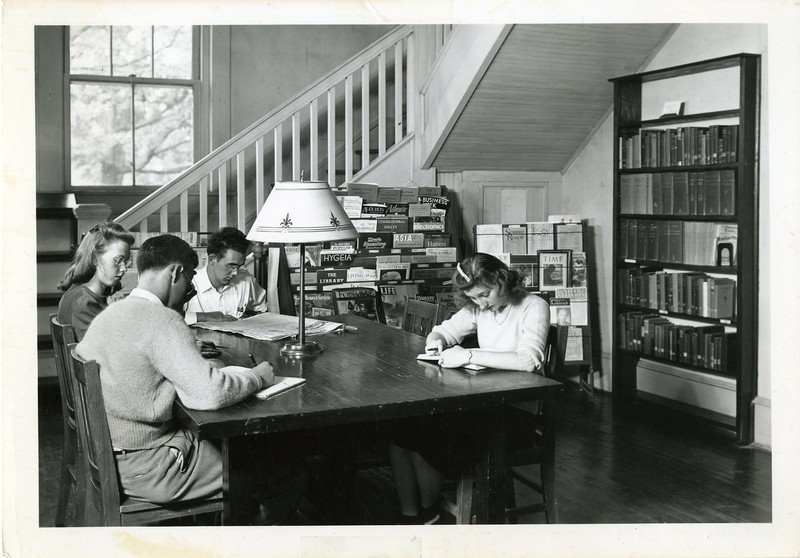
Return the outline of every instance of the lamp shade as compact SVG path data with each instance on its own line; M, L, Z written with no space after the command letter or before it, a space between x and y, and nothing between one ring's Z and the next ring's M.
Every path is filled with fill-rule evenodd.
M342 207L326 182L277 182L268 196L247 236L248 240L259 242L285 244L315 243L353 239L358 237L358 233Z

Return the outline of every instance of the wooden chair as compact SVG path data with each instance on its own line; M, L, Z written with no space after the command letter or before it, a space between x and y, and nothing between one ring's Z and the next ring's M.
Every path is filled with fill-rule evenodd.
M402 329L409 332L425 337L429 334L434 326L437 312L437 306L436 304L408 298L405 307L402 324Z
M382 300L378 290L367 287L347 287L332 290L332 303L334 315L354 314L377 321L383 324L386 323Z
M56 527L65 526L67 508L70 494L74 494L75 521L80 521L83 512L81 504L83 499L83 477L79 475L79 464L82 460L77 427L73 383L67 360L66 346L76 341L71 324L61 324L57 318L57 314L53 313L50 317L50 327L54 350L54 354L61 399L64 434L58 496L54 521Z
M558 511L555 493L555 448L557 424L561 401L559 397L542 403L536 412L512 406L507 407L506 423L518 421L526 427L531 436L525 435L523 445L515 445L510 441L506 456L507 470L504 483L506 498L506 521L515 524L519 516L533 513L544 512L547 523L559 523ZM455 487L455 502L442 497L440 506L455 517L457 524L469 524L472 518L471 506L476 473L475 466L468 466L461 471ZM543 372L546 377L553 378L559 376L563 363L563 355L558 350L557 329L551 325L547 339ZM514 485L515 479L543 496L541 502L517 506ZM534 478L521 469L533 465L539 465L539 479Z
M178 518L223 511L222 495L203 500L160 505L128 497L121 494L103 397L98 364L93 361L87 361L75 354L75 343L68 345L69 357L68 362L74 378L77 423L80 441L83 452L83 461L82 465L86 488L83 522L83 526L110 526L145 525Z

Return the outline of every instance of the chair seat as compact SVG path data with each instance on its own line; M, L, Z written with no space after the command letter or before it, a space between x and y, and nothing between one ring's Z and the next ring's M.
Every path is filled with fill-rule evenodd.
M223 498L221 494L208 499L176 502L167 504L156 504L134 498L126 498L120 505L120 525L145 525L176 518L224 511Z
M221 507L223 501L222 494L214 497L207 499L177 502L170 504L157 504L134 498L126 498L120 505L120 512L124 514L127 513L134 513L151 510L162 509L171 511L189 507L209 504L214 505L218 503Z

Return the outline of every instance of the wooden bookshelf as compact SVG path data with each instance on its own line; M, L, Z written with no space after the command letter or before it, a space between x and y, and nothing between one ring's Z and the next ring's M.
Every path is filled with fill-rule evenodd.
M614 196L613 391L615 406L624 407L638 401L666 403L705 417L721 416L704 407L694 407L637 390L637 366L644 359L685 370L736 379L736 407L734 420L719 420L735 428L739 444L750 444L754 438L754 401L758 376L758 287L757 282L760 71L760 55L738 54L729 56L611 79L614 86ZM637 269L649 272L678 272L706 274L711 277L729 277L735 280L735 313L731 318L716 318L623 301L621 278L627 277L624 270ZM631 181L643 175L658 175L657 183L668 173L703 173L723 170L734 175L734 215L696 211L680 214L658 210L651 200L645 203L645 211L630 211L631 200L627 198ZM707 223L712 227L736 227L734 265L720 265L719 260L688 263L684 260L672 261L667 256L635 258L621 235L631 221L659 223L665 221L684 230ZM724 326L719 345L727 341L726 369L720 370L644 353L637 348L623 345L640 332L623 329L632 311L668 319L660 321L662 342L675 343L678 328L683 326L682 336L692 327ZM713 106L717 99L713 85L700 92L683 90L690 79L704 79L701 74L717 70L736 72L738 93L738 106ZM653 118L654 91L673 102L705 95L703 102L685 103L685 113ZM680 249L709 251L709 247L684 244ZM705 186L696 183L695 197ZM701 292L698 296L707 304L709 298ZM656 189L655 197L669 195ZM699 202L698 198L689 198L690 205ZM696 348L690 341L683 347ZM654 90L651 82L660 82ZM674 200L661 199L667 205ZM702 108L693 111L693 104Z

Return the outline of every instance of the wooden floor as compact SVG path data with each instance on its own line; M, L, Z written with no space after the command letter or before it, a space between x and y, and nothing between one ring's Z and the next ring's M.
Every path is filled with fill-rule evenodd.
M762 449L737 446L733 432L698 419L651 405L639 405L625 414L613 411L609 395L598 394L592 404L576 388L569 388L565 400L558 440L556 485L561 523L575 524L616 523L683 523L770 522L772 517L771 492L771 453ZM57 489L62 436L57 388L40 389L39 434L40 526L52 526ZM338 499L341 506L340 522L355 524L390 524L397 508L389 470L383 469L361 474L351 493L330 496ZM539 523L544 521L542 514L520 518L520 522ZM518 502L523 503L531 497L518 489Z

